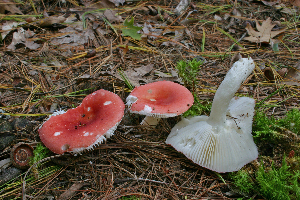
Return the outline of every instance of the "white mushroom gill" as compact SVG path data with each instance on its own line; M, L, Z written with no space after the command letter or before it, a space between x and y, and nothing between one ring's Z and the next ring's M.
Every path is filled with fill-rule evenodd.
M236 92L239 88L244 80L250 75L255 66L252 59L243 58L236 62L229 71L217 91L214 98L211 111L210 116L198 116L183 120L174 126L166 141L167 144L171 144L175 149L181 152L191 160L199 165L218 172L230 172L238 170L248 163L257 158L258 154L257 148L252 137L252 121L254 113L255 102L253 98L243 97L237 99L233 97Z

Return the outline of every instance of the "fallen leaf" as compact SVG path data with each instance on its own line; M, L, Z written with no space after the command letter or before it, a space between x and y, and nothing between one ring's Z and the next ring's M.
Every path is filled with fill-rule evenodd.
M144 25L143 29L142 29L145 34L158 35L158 36L162 33L163 29L153 28L153 26L149 23L145 22ZM150 39L155 39L157 38L153 36L149 36Z
M13 38L11 44L7 47L8 49L15 50L16 48L15 46L18 44L24 44L27 48L32 49L36 49L40 47L41 46L28 38L32 37L34 34L34 32L29 30L26 31L22 28L21 27L18 31L13 33Z
M114 3L113 3L108 0L103 0L99 1L96 1L98 2L92 1L82 1L82 4L85 6L83 7L90 8L98 9L107 8L115 8L115 7Z
M17 6L13 4L16 2L7 0L2 0L1 4L0 5L0 13L2 14L6 14L6 11L10 12L12 14L18 14L23 15L23 13L16 7Z
M106 9L103 14L110 23L116 22L118 23L123 21L121 16L117 15L119 16L116 16L117 12L113 10L109 9Z
M1 32L2 40L8 35L6 34L8 34L12 31L14 30L19 26L23 24L25 24L25 22L5 22L2 26L2 34Z
M283 82L284 83L288 85L295 85L300 86L300 60L295 66L289 69L286 75L286 77Z
M108 0L116 5L114 6L118 6L117 7L121 4L122 6L125 2L125 0Z
M270 43L270 40L274 37L284 32L285 30L286 29L282 29L277 31L272 31L273 27L277 24L272 23L271 19L269 17L267 20L263 21L261 25L260 25L258 21L256 21L256 27L258 31L255 31L252 26L248 23L247 24L246 29L249 35L251 35L248 37L243 38L251 42L262 43Z
M274 1L266 1L262 0L262 3L266 5L271 7L276 4L280 2L280 0Z
M55 45L69 44L66 46L61 46L61 48L68 48L68 46L77 46L82 45L90 40L91 40L95 39L95 35L93 30L91 29L79 30L75 28L69 27L62 29L58 32L65 33L67 33L62 36L59 36L51 39L51 43Z
M66 19L65 17L61 16L49 16L51 17L47 17L41 20L39 24L39 26L43 28L44 27L49 27L55 24L59 24L64 22Z
M140 83L148 83L152 81L153 80L149 77L143 77L145 76L153 70L153 64L149 64L141 67L135 68L130 68L127 70L122 72L133 86L136 87L140 86ZM112 75L121 80L123 80L123 79L118 72L114 73Z
M300 7L300 0L296 0L292 1L292 4L295 6Z
M267 78L268 80L273 81L278 79L282 79L285 75L288 70L286 69L288 68L283 68L279 70L275 70L275 69L270 67L266 67L264 70L264 74Z
M124 36L129 36L133 38L133 39L140 40L142 34L136 33L139 31L144 27L139 27L132 25L134 24L134 20L133 16L129 22L127 19L126 19L124 23L125 28L121 28L123 35Z
M174 11L174 13L178 16L182 14L189 6L191 2L191 0L181 0L177 6L176 7Z

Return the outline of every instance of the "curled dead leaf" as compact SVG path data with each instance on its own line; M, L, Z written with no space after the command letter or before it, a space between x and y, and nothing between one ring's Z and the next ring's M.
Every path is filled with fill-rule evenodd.
M47 17L41 20L39 24L39 26L43 28L44 27L49 27L53 25L53 24L57 24L62 23L66 20L66 18L62 16L49 16L51 17Z
M18 9L20 8L17 8L14 1L12 0L2 0L1 4L0 5L0 13L2 14L6 14L6 12L10 12L12 14L18 14L23 15L23 13Z
M300 0L292 0L292 4L295 6L300 7Z
M300 86L300 60L296 65L288 70L286 77L283 82L284 83L288 85L295 85Z
M266 67L264 70L264 75L271 81L278 79L278 78L281 79L285 76L288 70L286 69L288 68L283 68L279 70L276 70L270 67Z
M34 49L38 49L40 46L40 44L35 43L31 38L35 33L33 31L27 30L22 29L24 28L19 28L18 31L13 33L13 38L11 43L7 48L11 50L15 50L17 44L23 44L28 48L34 50Z

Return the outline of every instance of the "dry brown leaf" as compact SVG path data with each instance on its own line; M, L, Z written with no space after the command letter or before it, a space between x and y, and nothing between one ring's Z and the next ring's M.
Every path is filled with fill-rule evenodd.
M111 2L115 4L115 6L119 7L117 6L122 5L125 3L125 0L108 0Z
M6 11L10 12L12 14L18 14L23 15L23 13L18 9L14 3L14 1L10 0L2 0L1 4L0 5L0 13L2 14L6 14Z
M274 37L284 32L285 30L286 29L282 29L277 31L272 31L273 27L277 24L272 23L271 19L269 17L267 20L263 21L261 25L260 25L258 21L256 21L256 27L258 31L255 31L252 26L248 23L247 24L246 29L249 35L251 35L248 37L243 38L251 42L262 43L270 43L270 40Z
M72 46L77 46L82 45L90 40L94 40L95 39L95 35L93 30L91 28L82 30L77 29L77 28L68 27L60 30L58 31L62 33L67 33L65 34L60 36L54 37L51 40L51 44L58 45L60 45L61 48L69 48ZM69 44L65 46L63 44Z
M47 17L41 20L39 26L43 28L45 27L49 27L53 25L53 24L57 24L62 23L66 20L66 18L62 16L49 16L51 17Z
M287 73L286 77L283 82L284 83L288 85L295 85L300 86L300 60L299 62L295 64L295 66L289 69Z
M149 64L147 65L136 68L130 68L125 71L123 71L123 73L129 81L134 87L136 87L140 86L140 83L147 83L151 82L152 79L148 76L145 75L149 73L153 70L153 64ZM123 80L123 79L118 72L114 73L112 75L121 80Z
M276 4L281 2L279 1L281 0L273 1L266 1L262 0L262 3L266 5L271 7Z
M119 15L117 16L116 14L118 13L115 11L110 9L106 9L103 14L110 23L117 22L117 23L122 22L123 22L123 20L121 16Z
M21 27L18 31L13 33L13 38L11 44L8 46L7 47L8 49L15 50L17 44L23 44L28 48L34 50L34 49L38 49L40 46L41 45L34 42L34 41L30 39L34 34L34 32L29 30L25 30L22 28Z
M292 4L295 6L300 7L300 0L296 0L292 1Z

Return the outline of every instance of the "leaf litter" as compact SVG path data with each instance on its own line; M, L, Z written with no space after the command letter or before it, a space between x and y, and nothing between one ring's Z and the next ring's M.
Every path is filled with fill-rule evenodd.
M255 31L249 22L248 24L247 22L246 29L247 31L250 36L249 37L245 37L244 39L252 42L261 43L270 43L273 38L278 35L285 32L285 29L277 30L272 30L276 24L274 23L272 23L271 18L269 18L264 21L263 21L261 25L260 25L258 21L256 21L256 29L259 31Z
M200 2L181 1L183 6L178 15L173 14L180 1L164 2L109 1L84 1L79 5L72 1L61 2L57 4L43 4L37 0L33 6L29 1L23 5L13 4L11 11L1 3L0 7L6 20L2 22L2 34L0 69L1 82L0 93L1 109L11 117L6 120L7 125L13 126L13 131L1 135L12 134L17 138L0 153L1 160L7 158L12 145L20 141L33 144L40 141L37 130L50 113L56 110L66 110L78 106L85 96L99 89L105 89L116 93L125 101L130 91L124 77L134 86L161 80L170 80L183 84L176 71L176 63L181 60L187 61L197 58L208 61L201 66L197 77L199 84L194 92L201 101L211 102L215 91L230 67L231 58L238 54L252 57L257 65L254 73L239 90L239 96L252 96L258 103L258 110L263 110L267 115L282 118L288 110L299 107L299 71L297 63L299 58L299 36L296 31L300 26L293 12L274 11L277 5L265 5L260 2L251 2L251 7L245 2L240 2L230 5L225 2ZM111 139L100 145L93 151L84 153L80 156L65 155L60 158L49 158L38 170L30 169L24 193L31 198L56 198L65 196L75 199L119 199L123 197L136 196L141 199L227 199L245 196L236 189L226 174L218 175L191 162L164 142L170 131L180 118L162 120L156 129L146 129L139 125L140 117L126 112L124 119ZM272 159L277 164L284 154L292 150L299 156L299 151L292 142L275 145L266 150L268 144L262 143L259 160L270 166ZM22 192L22 179L16 179L13 185L0 185L0 197L18 198ZM269 66L275 72L285 68L289 72L282 76L274 76L274 80L270 80L264 75L264 71ZM33 129L26 125L21 128L16 127L16 120L23 117ZM279 36L278 51L274 52L270 42ZM257 163L253 162L243 168L251 172L257 170ZM44 12L42 17L36 15L35 10L44 10L45 5L48 12ZM281 131L283 135L294 135L287 131ZM283 2L287 8L291 8L290 2ZM254 198L263 198L257 192ZM282 21L276 25L271 21ZM265 158L271 152L274 156ZM263 6L263 11L257 12ZM126 76L120 76L120 72Z

